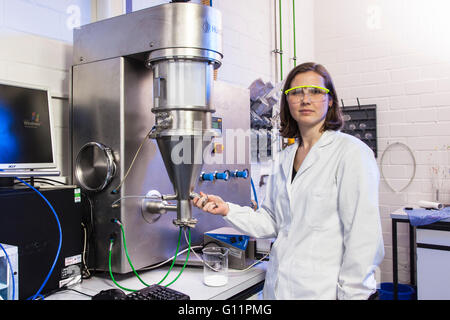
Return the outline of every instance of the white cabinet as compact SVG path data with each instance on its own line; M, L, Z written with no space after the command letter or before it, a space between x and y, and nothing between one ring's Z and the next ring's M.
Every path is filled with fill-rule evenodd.
M416 228L416 244L417 266L417 296L418 300L450 300L450 231L426 229L420 229Z

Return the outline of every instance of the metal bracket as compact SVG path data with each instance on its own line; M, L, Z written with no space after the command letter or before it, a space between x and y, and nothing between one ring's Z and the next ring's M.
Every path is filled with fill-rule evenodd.
M278 49L276 49L271 51L274 53L283 55L281 54L283 54L283 51Z
M197 219L191 219L187 221L183 221L178 219L174 219L173 222L174 225L180 227L186 227L195 228L196 225L198 221Z

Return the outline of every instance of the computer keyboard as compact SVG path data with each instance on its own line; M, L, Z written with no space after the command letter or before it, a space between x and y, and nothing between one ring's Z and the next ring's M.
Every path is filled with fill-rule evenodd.
M126 300L190 300L189 296L183 293L170 288L165 287L160 285L155 284L148 287L141 289L138 291L126 295Z

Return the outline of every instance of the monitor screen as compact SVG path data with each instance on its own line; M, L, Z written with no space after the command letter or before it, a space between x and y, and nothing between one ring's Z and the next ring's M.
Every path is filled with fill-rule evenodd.
M0 83L0 169L21 169L56 168L54 157L52 135L52 126L50 108L50 97L47 89L19 86L14 84Z

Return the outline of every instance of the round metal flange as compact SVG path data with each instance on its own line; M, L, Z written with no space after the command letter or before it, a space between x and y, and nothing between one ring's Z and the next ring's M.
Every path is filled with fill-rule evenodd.
M94 192L99 192L105 189L116 173L116 166L111 149L100 143L96 142L89 142L82 147L78 153L75 165L75 176L79 184L83 189Z

